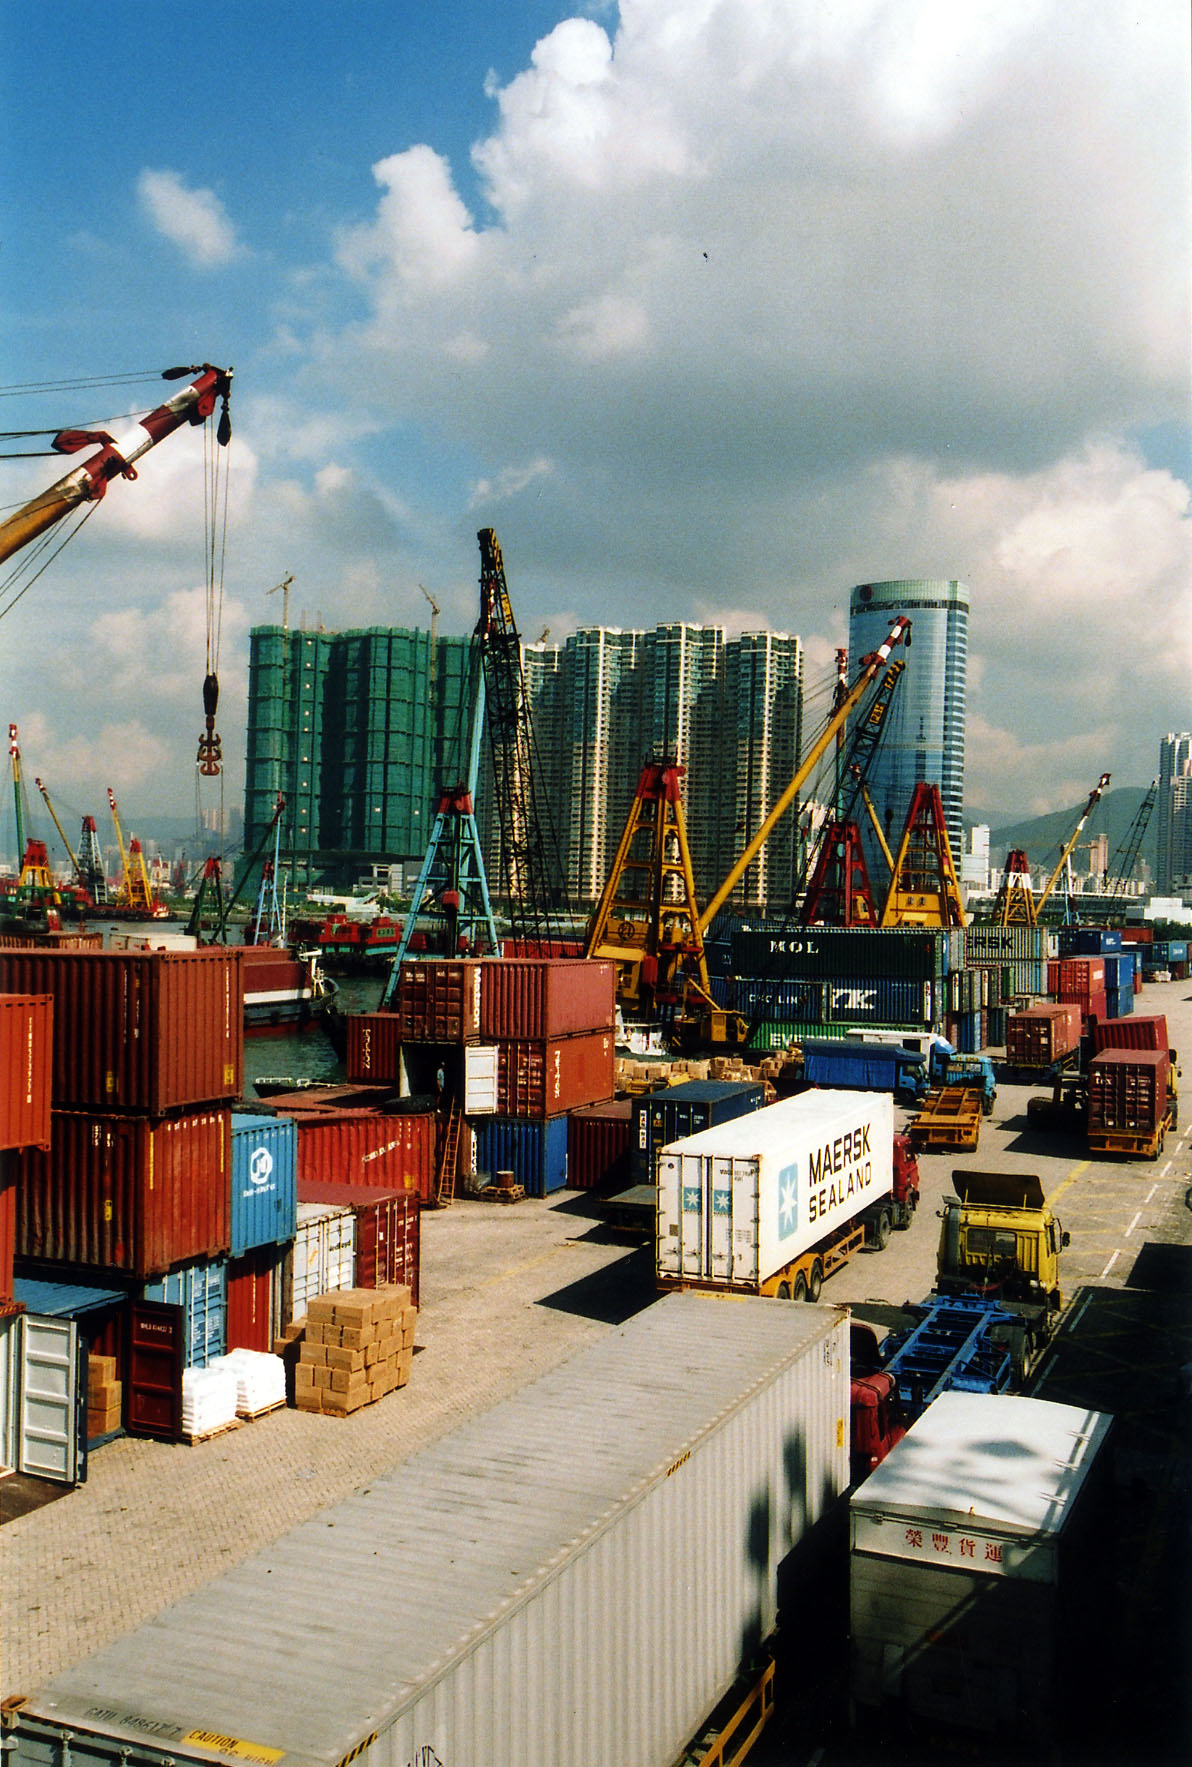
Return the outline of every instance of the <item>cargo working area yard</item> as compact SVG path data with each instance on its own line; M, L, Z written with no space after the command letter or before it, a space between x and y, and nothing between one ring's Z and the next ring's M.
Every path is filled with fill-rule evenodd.
M19 1514L35 1481L1 1481L3 1695L15 1701L276 1542L278 1557L257 1559L258 1576L281 1575L294 1556L281 1537L356 1492L362 1526L379 1503L461 1517L458 1586L394 1597L412 1636L434 1636L438 1611L465 1613L478 1577L461 1495L496 1536L527 1509L509 1488L502 1431L530 1428L504 1409L479 1427L474 1421L576 1355L628 1355L612 1391L543 1387L548 1435L532 1444L555 1509L597 1475L601 1454L624 1451L656 1411L658 1436L643 1462L704 1438L723 1372L701 1328L666 1325L662 1346L676 1366L699 1366L701 1392L669 1393L634 1334L676 1299L659 1300L653 1244L610 1230L594 1195L567 1191L501 1208L466 1198L422 1216L421 1309L409 1385L345 1418L283 1408L193 1447L118 1436L91 1454L87 1482ZM814 1316L830 1323L841 1306L882 1331L905 1323L904 1305L930 1293L936 1274L940 1208L956 1169L1035 1173L1070 1240L1062 1253L1063 1323L1028 1380L1032 1395L1114 1417L1110 1505L1082 1539L1084 1592L1097 1611L1080 1703L1057 1708L1048 1754L999 1742L990 1759L1159 1763L1183 1758L1188 1732L1188 1366L1192 1361L1192 1163L1188 1125L1172 1130L1161 1158L1137 1161L1090 1155L1081 1136L1028 1121L1027 1102L1039 1089L1001 1076L977 1157L920 1150L918 1214L880 1253L862 1252L825 1281L818 1308L780 1300L678 1299L719 1310L731 1338L744 1309L762 1310L757 1356L803 1355ZM848 1534L842 1513L832 1549L814 1566L799 1566L779 1610L776 1711L751 1759L760 1766L936 1758L947 1745L928 1722L907 1733L871 1722L849 1729ZM690 1608L708 1634L735 1625L732 1590L699 1589L700 1564L677 1538L661 1559L642 1559L654 1594L639 1594L652 1623L670 1628ZM632 1672L633 1634L644 1615L612 1573L597 1635L578 1641L589 1674L618 1671L630 1706L640 1698ZM283 1607L251 1668L271 1709L286 1681L276 1625L320 1629L319 1550L333 1579L346 1574L326 1526L304 1594L306 1613ZM331 1654L348 1678L372 1631L371 1570L359 1555L346 1561L363 1591L349 1631L333 1635ZM1192 999L1185 983L1146 984L1135 1011L1166 1014L1174 1048L1192 1048ZM563 1621L525 1688L545 1713L576 1647ZM749 1554L763 1583L785 1525L768 1499ZM386 1473L454 1433L441 1459L417 1460L437 1489L383 1484ZM208 1641L212 1690L228 1673L218 1604ZM617 1767L638 1761L631 1738L650 1730L647 1712L629 1710ZM822 1449L800 1445L808 1473ZM204 1686L204 1663L190 1662L189 1679ZM326 1604L337 1609L345 1591L326 1589ZM220 1728L215 1692L207 1722Z

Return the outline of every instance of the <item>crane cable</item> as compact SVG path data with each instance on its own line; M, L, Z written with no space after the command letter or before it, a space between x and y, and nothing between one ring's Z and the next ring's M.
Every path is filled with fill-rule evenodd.
M40 539L22 553L12 571L0 584L0 598L8 594L9 598L0 608L0 620L9 613L61 552L76 536L98 507L98 501L91 501L82 507L74 522L64 534L60 528L48 530ZM48 554L37 570L29 574L31 565L48 550L54 540L59 542ZM18 589L22 577L27 577Z

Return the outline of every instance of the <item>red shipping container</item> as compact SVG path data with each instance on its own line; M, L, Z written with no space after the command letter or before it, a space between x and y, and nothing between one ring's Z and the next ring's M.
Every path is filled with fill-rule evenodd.
M1100 1132L1134 1132L1149 1134L1158 1128L1166 1111L1169 1056L1166 1050L1126 1050L1110 1048L1093 1057L1089 1065L1089 1094L1088 1127L1090 1134Z
M398 1081L401 1041L399 1020L395 1014L388 1012L352 1014L346 1018L347 1035L345 1064L348 1080L394 1084Z
M0 935L0 950L25 950L29 949L50 950L103 950L103 933L71 929L45 932L35 936L8 933Z
M36 1147L46 1149L50 1140L50 1104L53 1048L52 1035L52 998L47 995L0 995L0 1149Z
M405 1191L367 1189L340 1184L299 1181L298 1202L326 1203L351 1208L356 1220L356 1287L375 1288L390 1284L404 1284L410 1288L414 1306L420 1305L420 1205L418 1197Z
M0 991L53 995L53 1104L62 1108L160 1114L241 1096L243 1077L243 1011L240 960L234 947L191 951L125 952L0 952Z
M591 1189L608 1184L628 1185L631 1181L633 1100L614 1100L573 1111L568 1117L568 1143L567 1188Z
M1138 1049L1165 1051L1169 1049L1169 1033L1165 1015L1141 1016L1101 1020L1093 1029L1093 1055L1108 1049Z
M392 1096L391 1087L360 1082L321 1086L305 1086L292 1091L269 1094L262 1099L262 1105L269 1110L288 1115L324 1112L340 1114L346 1111L379 1110Z
M1043 1068L1078 1048L1081 1034L1081 1011L1078 1003L1054 1003L1034 1006L1009 1014L1006 1025L1006 1062L1012 1066Z
M498 1044L497 1115L540 1119L561 1115L586 1105L611 1099L614 1091L614 1036L611 1032L532 1042L511 1042Z
M298 1189L308 1181L331 1182L366 1188L392 1189L411 1193L428 1203L434 1199L435 1116L431 1115L382 1115L372 1111L296 1114L294 1119L298 1126Z
M517 958L489 960L482 967L479 1027L481 1041L544 1041L566 1036L612 1031L615 1017L615 965L610 962L561 958Z
M1103 990L1094 992L1076 1003L1080 1006L1082 1017L1082 1022L1092 1021L1099 1022L1108 1017L1108 994Z
M231 1110L217 1109L162 1118L53 1111L50 1150L20 1154L17 1212L17 1255L152 1278L180 1264L215 1258L229 1249Z
M403 962L394 1001L400 1040L420 1043L447 1044L476 1041L479 1036L481 985L481 961L477 959L443 960L429 959Z
M284 1248L274 1245L253 1247L241 1257L229 1260L227 1268L226 1321L227 1348L272 1353L274 1341L280 1334L280 1268L285 1255Z
M8 1154L0 1151L0 1309L13 1298L13 1270L16 1245L16 1200L17 1180L14 1159Z
M1084 1000L1105 990L1105 966L1103 957L1085 956L1048 960L1047 993L1058 1000Z

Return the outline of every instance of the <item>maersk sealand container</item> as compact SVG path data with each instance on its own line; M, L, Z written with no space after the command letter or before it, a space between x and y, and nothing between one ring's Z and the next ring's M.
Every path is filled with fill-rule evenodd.
M845 1310L677 1294L660 1300L550 1373L316 1516L80 1664L64 1671L6 1715L7 1767L114 1767L273 1762L289 1767L385 1767L436 1760L448 1767L671 1767L776 1624L779 1577L798 1612L816 1612L823 1583L807 1569L848 1481L849 1323ZM793 1702L805 1692L794 1670Z

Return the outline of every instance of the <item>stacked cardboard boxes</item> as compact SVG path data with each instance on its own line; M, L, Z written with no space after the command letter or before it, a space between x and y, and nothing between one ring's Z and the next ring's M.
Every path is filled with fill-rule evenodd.
M345 1416L408 1383L412 1362L417 1312L406 1284L391 1284L374 1289L346 1289L311 1298L294 1372L295 1403L299 1409Z
M87 1429L88 1441L120 1430L122 1424L122 1384L117 1378L117 1361L115 1356L92 1354L88 1357Z

